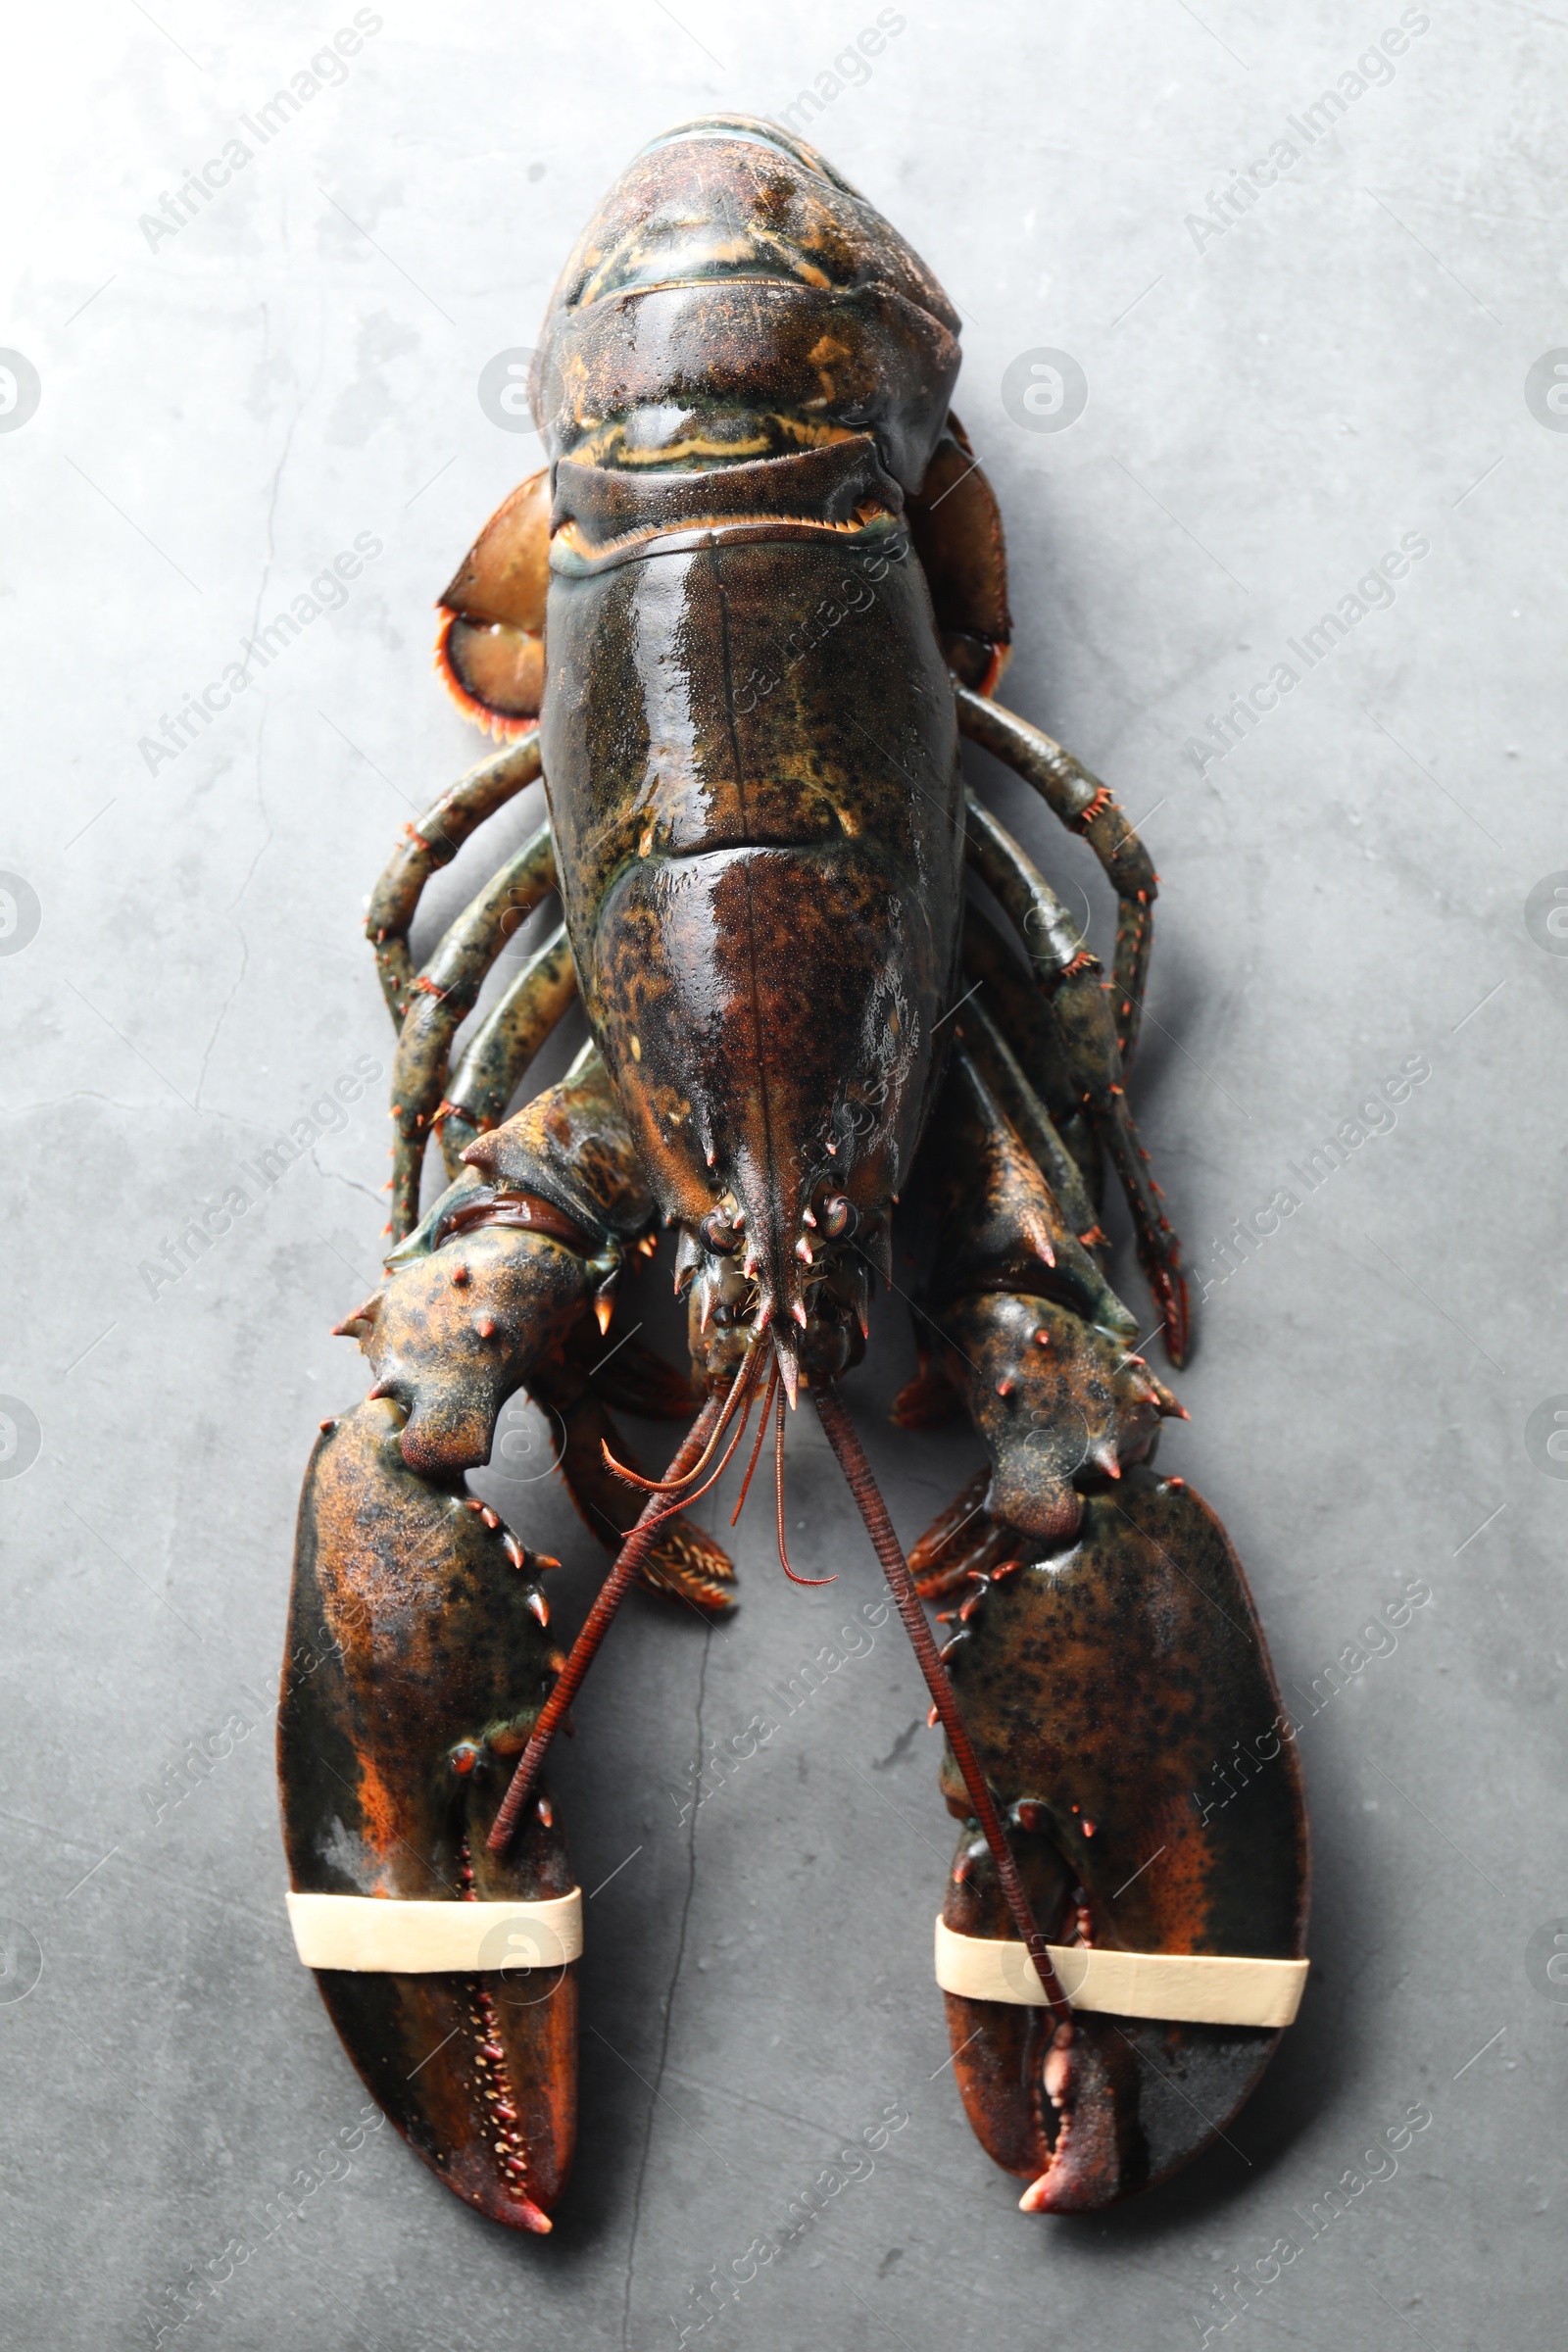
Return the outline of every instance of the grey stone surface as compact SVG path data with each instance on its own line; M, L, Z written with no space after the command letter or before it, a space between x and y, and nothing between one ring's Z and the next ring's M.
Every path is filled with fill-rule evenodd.
M492 2352L496 2346L1103 2346L1227 2344L1544 2346L1561 2341L1565 1994L1545 1974L1554 1923L1568 1932L1562 1808L1564 1297L1562 954L1550 920L1564 847L1560 639L1567 440L1551 403L1565 306L1560 150L1568 30L1544 11L1258 6L905 10L864 77L843 54L876 9L436 11L385 0L359 55L264 143L243 126L354 14L167 5L14 24L4 159L15 283L0 334L38 373L37 411L1 438L10 725L0 975L6 1041L6 1539L1 2022L5 2345ZM639 1602L603 1659L558 1780L590 1910L580 2168L551 2242L515 2242L462 2209L385 2130L340 2166L318 2161L364 2099L286 1936L270 1748L296 1488L317 1418L361 1394L359 1361L326 1332L375 1273L390 1037L359 923L398 826L479 754L429 674L430 600L537 446L481 412L480 371L533 335L554 273L603 185L657 129L714 106L775 113L817 88L820 145L911 236L966 314L960 407L1005 507L1019 629L1008 699L1074 746L1144 821L1165 883L1137 1106L1206 1299L1165 1461L1216 1501L1249 1567L1283 1680L1298 1694L1413 1578L1432 1597L1301 1731L1317 1851L1312 1986L1267 2083L1230 2137L1165 2191L1089 2223L1024 2221L961 2119L929 1963L930 1925L951 1845L913 1665L888 1628L791 1714L775 1694L878 1585L815 1427L792 1433L790 1506L803 1566L841 1577L818 1593L784 1585L760 1512L741 1524L745 1607L720 1632ZM902 1307L885 1300L855 1396L899 1525L912 1538L975 1459L967 1439L902 1440L884 1410L912 1354ZM138 748L363 533L378 548L352 588L175 759ZM382 1066L361 1101L156 1297L140 1267L365 1055ZM523 1417L485 1487L533 1542L565 1552L561 1610L573 1624L600 1568ZM974 774L1107 941L1108 906L1084 852L978 758ZM747 2252L890 2102L907 2123L750 2282ZM1289 649L1409 534L1426 552L1313 667ZM684 1824L671 1797L695 1756L763 1713L777 1734ZM1322 1182L1296 1172L1409 1056L1431 1072ZM152 241L138 220L237 135L253 153L194 220ZM1432 2121L1332 2222L1312 2208L1413 2105ZM533 811L512 811L430 895L428 942ZM1209 722L1284 662L1300 677L1221 758ZM1300 1202L1225 1279L1214 1242L1286 1189ZM1077 362L1088 406L1054 432L1040 351ZM1272 152L1278 174L1227 222L1214 200ZM1355 63L1401 21L1413 33L1388 73ZM192 1742L223 1752L172 1801Z

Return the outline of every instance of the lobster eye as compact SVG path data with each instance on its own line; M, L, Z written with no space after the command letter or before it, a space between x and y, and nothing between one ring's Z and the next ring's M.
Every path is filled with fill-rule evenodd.
M842 1236L850 1229L855 1212L851 1202L842 1196L829 1196L821 1204L818 1214L818 1222L823 1233L829 1238L835 1239Z
M740 1245L741 1231L731 1212L716 1207L703 1218L698 1228L699 1236L709 1250L717 1253L726 1254L734 1252Z

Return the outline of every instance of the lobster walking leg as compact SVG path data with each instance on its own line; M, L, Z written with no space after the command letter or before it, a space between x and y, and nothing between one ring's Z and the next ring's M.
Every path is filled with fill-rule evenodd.
M1090 1322L1132 1343L1137 1325L1107 1283L1095 1250L1104 1243L1084 1192L1079 1170L1001 1033L977 998L965 1005L956 1031L970 1063L1046 1181L1030 1206L1035 1227L1030 1246L1052 1268L1054 1290ZM916 1322L919 1373L897 1397L892 1418L904 1427L933 1426L961 1412L961 1400L931 1343L930 1326ZM956 1563L951 1558L944 1565L944 1579Z
M410 989L393 1068L394 1152L392 1224L394 1239L402 1239L418 1220L420 1179L425 1149L443 1094L452 1038L475 1004L485 976L510 936L557 886L555 850L548 821L531 836L455 922Z
M406 836L381 874L369 900L365 928L374 951L378 976L395 1027L401 1028L415 975L407 938L422 892L431 873L449 864L465 842L489 816L541 775L541 765L537 731L478 764L406 830Z
M610 1468L607 1454L634 1469L636 1458L606 1407L606 1401L590 1385L575 1401L561 1407L566 1439L561 1468L576 1505L600 1542L612 1549L630 1535L641 1509L632 1490ZM710 1613L726 1612L735 1606L735 1570L723 1548L710 1534L683 1513L663 1520L641 1558L644 1583ZM688 1416L694 1404L688 1388L683 1410Z
M1094 1129L1084 1114L1081 1095L1074 1089L1059 1036L1049 1007L1001 934L976 906L967 906L964 930L964 975L966 985L978 984L974 1001L1000 1031L1073 1159L1093 1212L1094 1246L1100 1246L1098 1218L1103 1196L1104 1164ZM1062 1206L1072 1214L1067 1193L1061 1194ZM1049 1182L1055 1183L1050 1169L1041 1162ZM1089 1239L1085 1228L1079 1227L1080 1238Z
M1141 1021L1157 884L1151 858L1107 788L1059 744L991 699L1011 640L1004 533L996 496L957 419L951 412L919 491L906 506L912 539L929 581L936 624L953 673L959 729L1032 784L1062 824L1085 838L1117 893L1120 906L1113 967L1113 1005L1122 1062L1130 1067Z
M1102 992L1099 961L1088 951L1054 894L1017 845L971 792L967 797L969 857L1026 940L1061 1035L1068 1066L1101 1142L1121 1183L1133 1221L1138 1252L1164 1322L1167 1350L1174 1364L1185 1362L1190 1335L1190 1308L1178 1239L1166 1219L1126 1103L1114 1028Z
M576 981L564 927L559 927L518 971L468 1045L436 1114L444 1162L450 1178L459 1175L463 1152L479 1133L498 1126L526 1069L576 996Z
M964 1007L958 1031L973 1060L1046 1179L1048 1189L1062 1212L1065 1232L1059 1247L1080 1266L1091 1250L1105 1247L1077 1165L1063 1144L1054 1121L1037 1096L999 1025L992 1019L980 997ZM1102 1292L1101 1313L1114 1323L1125 1311L1091 1258L1082 1275Z
M960 730L1008 765L1035 788L1066 827L1083 834L1118 895L1120 909L1113 972L1114 1010L1122 1063L1130 1067L1137 1041L1152 930L1152 906L1158 883L1149 854L1107 788L1074 758L1041 730L960 682L955 687Z

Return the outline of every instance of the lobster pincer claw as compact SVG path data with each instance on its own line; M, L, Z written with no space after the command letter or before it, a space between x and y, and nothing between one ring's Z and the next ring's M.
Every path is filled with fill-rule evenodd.
M1085 1495L1076 1535L984 1581L946 1657L964 1719L1010 1830L1015 1853L1068 1997L1093 1984L1095 1955L1133 1954L1295 1963L1303 1952L1308 1886L1307 1832L1292 1724L1282 1706L1246 1582L1219 1521L1190 1489L1134 1464L1112 1489ZM1187 2022L1080 2004L1066 2022L1040 2004L1039 1986L995 1998L946 1992L957 2078L973 2129L994 2159L1028 2181L1022 2207L1031 2212L1092 2211L1162 2180L1225 2129L1257 2081L1278 2039L1278 2024ZM968 1830L952 1873L943 1917L955 1938L1004 1939L1013 1934L989 1860ZM942 1783L952 1811L966 1818L965 1793L950 1757Z
M403 1408L378 1397L329 1425L314 1452L301 1504L289 1638L277 1726L286 1851L295 1894L372 1899L363 1907L400 1930L399 1907L552 1902L571 1912L574 1881L548 1796L538 1800L504 1857L490 1855L484 1842L506 1785L560 1662L544 1631L544 1600L520 1551L491 1515L468 1509L461 1485L418 1476L405 1461ZM570 2167L574 2136L577 2009L575 1961L516 1969L503 1910L489 1937L475 1925L471 1968L318 1967L319 1990L353 2063L397 2129L454 2191L494 2219L517 2229L544 2232Z

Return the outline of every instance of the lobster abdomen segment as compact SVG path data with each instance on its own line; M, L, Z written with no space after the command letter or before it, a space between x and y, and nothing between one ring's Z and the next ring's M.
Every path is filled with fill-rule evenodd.
M650 144L611 188L563 271L552 298L533 373L534 410L554 455L586 455L593 464L631 465L670 450L685 463L772 454L873 426L904 488L917 490L943 424L958 367L957 315L928 269L897 231L808 147L775 124L747 118L711 118L684 125Z
M580 954L591 942L606 890L629 863L733 848L857 841L887 861L890 880L910 891L937 884L932 921L952 918L961 878L962 810L954 702L925 581L900 518L902 499L863 436L808 457L634 479L564 465L557 496L542 748L567 919Z

